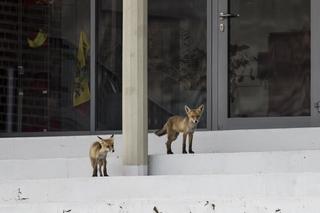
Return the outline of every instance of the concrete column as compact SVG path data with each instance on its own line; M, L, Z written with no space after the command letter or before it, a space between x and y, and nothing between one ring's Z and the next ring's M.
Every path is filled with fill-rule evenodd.
M147 131L148 127L147 118L148 113L147 108L147 88L148 90L147 80L147 0L123 0L123 78L122 117L123 124L124 154L125 175L147 175Z

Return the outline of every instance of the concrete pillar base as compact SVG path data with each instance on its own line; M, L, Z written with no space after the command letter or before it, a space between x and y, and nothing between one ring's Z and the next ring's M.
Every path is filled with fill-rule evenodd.
M148 167L145 165L138 166L134 165L132 166L125 166L124 169L124 175L127 176L144 176L148 175Z

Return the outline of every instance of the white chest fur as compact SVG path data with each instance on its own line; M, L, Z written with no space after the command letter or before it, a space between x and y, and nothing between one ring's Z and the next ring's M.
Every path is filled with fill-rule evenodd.
M187 127L187 128L186 132L189 133L193 133L195 130L197 126L197 125L193 123L189 123Z
M100 160L105 159L106 159L107 155L107 152L100 152L98 156L98 159L102 159Z

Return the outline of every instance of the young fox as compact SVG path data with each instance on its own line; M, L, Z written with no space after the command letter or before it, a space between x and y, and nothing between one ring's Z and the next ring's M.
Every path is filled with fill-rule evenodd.
M93 172L92 176L97 176L97 172L99 168L99 172L100 176L108 176L107 171L106 165L107 163L106 161L107 153L111 151L114 152L114 141L113 137L114 135L113 134L110 138L106 139L100 138L102 137L97 136L100 140L93 143L90 148L89 154L91 162L92 168L93 168ZM102 167L103 169L103 174L102 171Z
M173 154L171 147L172 142L177 138L180 132L184 133L183 134L183 140L182 151L185 155L187 153L186 148L186 141L187 135L189 138L189 145L188 149L189 153L194 153L192 149L192 146L193 134L201 116L204 110L204 105L202 105L195 109L191 109L187 106L185 106L186 115L188 115L184 117L180 116L174 116L170 117L163 127L162 129L156 131L155 134L159 136L161 136L167 134L167 140L166 144L167 150L167 154Z

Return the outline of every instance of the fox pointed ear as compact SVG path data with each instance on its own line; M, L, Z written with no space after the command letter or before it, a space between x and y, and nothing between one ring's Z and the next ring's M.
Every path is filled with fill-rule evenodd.
M112 138L114 137L114 134L113 134L109 137Z
M184 106L185 108L186 113L190 112L192 110L186 105Z
M203 104L201 105L197 108L200 112L202 112L204 111L204 104Z
M96 136L101 140L102 140L104 139L99 136Z

